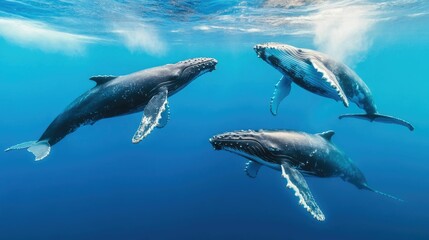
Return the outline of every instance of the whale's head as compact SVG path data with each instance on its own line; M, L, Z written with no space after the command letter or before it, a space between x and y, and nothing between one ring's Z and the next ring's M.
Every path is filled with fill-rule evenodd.
M246 158L259 162L264 161L270 164L280 164L279 160L283 159L285 142L277 132L273 131L259 130L260 131L246 130L229 132L213 136L209 140L215 150L224 150L235 153Z
M210 72L214 70L217 64L217 60L213 58L193 58L176 63L175 66L176 67L180 70L179 77L183 79L188 79L186 80L191 81L205 73Z
M168 65L170 71L173 75L173 79L170 83L169 90L171 91L175 91L179 90L200 76L208 72L214 71L217 64L217 60L213 58L195 58L186 60L177 63Z
M258 57L260 58L284 74L290 74L295 75L295 71L301 67L301 68L305 67L308 63L308 57L311 50L298 48L290 45L277 43L266 43L262 44L258 44L253 47Z

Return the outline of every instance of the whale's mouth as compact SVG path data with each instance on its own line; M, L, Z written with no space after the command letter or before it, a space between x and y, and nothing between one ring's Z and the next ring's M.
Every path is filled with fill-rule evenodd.
M289 67L290 63L299 64L300 60L304 59L308 56L304 51L300 49L286 44L274 43L266 43L262 44L258 44L253 47L258 57L267 62L267 63L280 70L284 70ZM279 59L284 59L282 60Z
M287 66L279 59L283 58L288 60L285 62L295 62L293 61L289 61L293 59L293 58L288 50L289 49L281 49L284 48L280 44L276 43L266 43L262 44L258 44L254 46L254 49L256 53L258 58L260 58L267 63L279 71L284 74L287 72Z
M183 61L182 61L177 64L181 64L185 65L185 66L182 71L182 75L186 75L193 79L205 73L210 72L216 69L216 66L218 62L216 59L212 58L193 58L195 59L190 59Z
M209 141L212 145L215 150L224 150L228 151L244 156L252 156L263 159L272 158L273 156L270 150L265 145L261 140L260 134L258 131L248 130L243 130L239 131L231 132L216 135L209 139Z
M256 139L253 135L254 131L239 131L237 132L230 132L216 135L209 139L209 141L212 145L215 150L232 149L234 149L244 151L251 145L249 144L256 145L260 145Z
M279 149L271 146L265 139L263 132L259 131L247 130L243 130L239 131L229 132L213 136L209 141L212 145L215 150L222 150L230 152L238 155L250 160L261 163L263 162L265 166L266 165L277 169L279 163L279 159L285 159Z

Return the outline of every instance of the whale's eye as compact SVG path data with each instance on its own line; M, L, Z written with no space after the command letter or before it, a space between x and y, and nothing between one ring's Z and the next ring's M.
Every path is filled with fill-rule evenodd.
M297 52L302 53L302 50L300 49L297 50L299 51Z

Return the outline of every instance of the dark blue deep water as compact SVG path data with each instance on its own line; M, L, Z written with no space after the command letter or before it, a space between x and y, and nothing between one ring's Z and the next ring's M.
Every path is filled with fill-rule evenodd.
M428 77L429 35L429 6L424 0L362 1L89 1L2 0L0 6L0 147L4 149L17 143L38 139L49 124L70 102L93 86L90 76L102 74L122 75L143 69L196 57L213 57L219 61L216 70L200 77L170 99L171 118L165 128L156 130L139 144L132 144L131 139L141 118L141 113L102 120L91 126L81 127L53 147L50 155L42 161L34 161L32 155L25 151L0 152L0 239L315 239L429 239L429 212L426 208L429 197L429 123ZM318 222L301 207L279 172L263 167L255 180L243 173L245 159L224 151L214 151L207 139L215 134L241 129L290 129L315 133L333 129L336 133L332 141L350 156L363 172L372 187L405 199L400 202L355 187L339 178L306 178L316 200L326 215L326 221ZM363 112L354 105L346 108L340 103L310 93L295 85L280 107L278 117L273 117L269 111L269 101L275 84L281 76L279 72L258 58L252 48L255 44L272 41L281 42L325 52L351 66L370 87L380 112L404 118L414 124L415 130L411 132L401 126L350 119L338 120L339 114Z

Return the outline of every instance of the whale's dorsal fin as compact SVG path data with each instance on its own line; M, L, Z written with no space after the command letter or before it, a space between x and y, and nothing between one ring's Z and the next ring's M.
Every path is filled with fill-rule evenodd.
M332 136L336 133L332 130L330 130L320 133L315 134L318 135L329 141L331 141Z
M112 80L116 78L117 78L117 76L109 75L96 75L98 76L93 76L89 79L95 81L97 85L100 85Z

